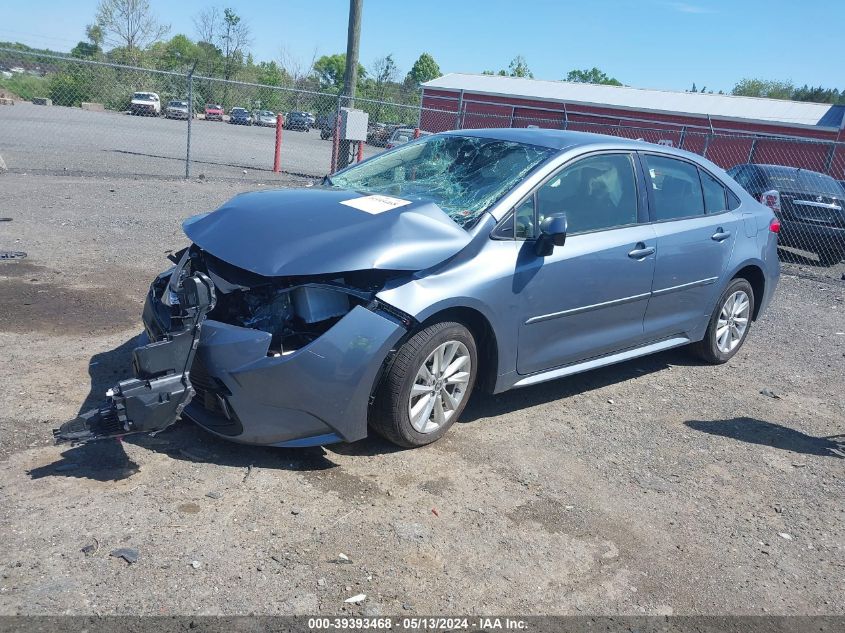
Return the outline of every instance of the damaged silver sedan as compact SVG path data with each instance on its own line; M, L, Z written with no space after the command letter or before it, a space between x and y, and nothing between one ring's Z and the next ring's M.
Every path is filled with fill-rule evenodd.
M143 315L146 339L134 352L135 378L114 386L103 405L56 430L57 439L77 441L164 428L183 415L215 434L238 442L278 446L308 446L363 439L370 428L400 446L420 446L436 440L457 420L475 388L495 393L699 340L699 353L712 362L724 362L740 348L751 322L769 301L777 279L776 240L768 233L770 214L711 163L672 149L557 130L468 130L424 137L335 174L318 187L254 192L237 196L216 211L189 219L183 228L191 243L151 285ZM661 242L651 213L677 167L680 176L700 170L715 181L724 207L696 229L730 235L738 207L747 218L742 239L709 238L685 260L671 245L673 271L661 271L654 255ZM731 345L726 348L720 318L727 306L730 297ZM661 157L684 165L659 164L660 183L647 165Z

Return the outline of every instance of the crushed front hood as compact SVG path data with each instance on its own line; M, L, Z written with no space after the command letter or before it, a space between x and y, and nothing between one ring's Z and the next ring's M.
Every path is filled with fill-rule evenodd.
M324 274L371 269L394 270L421 270L439 263L463 249L470 242L470 235L455 223L434 203L416 202L378 213L364 211L341 203L364 197L356 192L317 187L313 188L269 190L238 195L214 212L188 219L182 226L188 238L204 250L230 264L264 276L290 276Z

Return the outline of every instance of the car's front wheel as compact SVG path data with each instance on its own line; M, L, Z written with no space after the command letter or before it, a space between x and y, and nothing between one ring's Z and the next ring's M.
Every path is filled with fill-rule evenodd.
M474 385L477 372L477 348L472 334L464 325L454 322L439 322L425 328L409 339L399 350L384 376L377 392L370 422L376 432L390 441L404 447L417 447L431 443L442 437L464 410Z
M721 295L709 322L704 338L692 346L692 350L701 358L710 364L723 364L739 351L749 332L754 311L755 299L752 287L746 279L738 278L732 281Z

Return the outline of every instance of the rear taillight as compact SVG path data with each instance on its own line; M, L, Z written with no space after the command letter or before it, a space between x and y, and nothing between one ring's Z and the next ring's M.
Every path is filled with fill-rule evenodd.
M761 193L760 202L771 209L776 214L780 212L781 206L780 193L776 190L771 190Z
M773 233L778 234L780 230L781 226L779 219L776 217L770 221L769 230Z

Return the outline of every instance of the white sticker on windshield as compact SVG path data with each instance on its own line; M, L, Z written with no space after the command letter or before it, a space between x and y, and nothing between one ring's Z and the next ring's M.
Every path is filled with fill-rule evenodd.
M371 195L343 201L340 203L372 214L377 214L406 205L411 204L411 201L383 195Z

